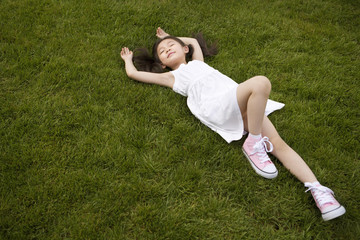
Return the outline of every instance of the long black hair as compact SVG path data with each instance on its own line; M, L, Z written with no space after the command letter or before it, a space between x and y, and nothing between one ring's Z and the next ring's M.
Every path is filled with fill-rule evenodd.
M172 39L176 41L182 45L180 46L187 46L184 42L178 38L173 36L168 36L157 40L153 46L151 55L146 48L139 48L135 50L134 59L134 63L136 67L139 71L143 71L159 73L164 72L164 69L158 56L157 51L158 46L163 40L168 39ZM201 48L204 57L213 56L217 54L218 50L216 44L211 44L213 45L208 46L201 32L193 36L198 42ZM188 44L189 51L186 55L186 61L191 60L194 50L193 46Z

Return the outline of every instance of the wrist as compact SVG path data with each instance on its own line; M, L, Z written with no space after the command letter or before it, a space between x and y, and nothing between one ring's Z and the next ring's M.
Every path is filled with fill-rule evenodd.
M127 58L123 60L125 61L124 62L128 64L131 63L129 64L133 64L133 59L131 58Z

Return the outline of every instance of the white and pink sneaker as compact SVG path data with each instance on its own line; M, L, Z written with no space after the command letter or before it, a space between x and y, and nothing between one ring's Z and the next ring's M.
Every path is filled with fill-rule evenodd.
M305 182L305 187L309 187L308 188L305 192L310 191L315 201L317 206L320 210L322 214L322 218L326 221L331 220L345 214L346 211L344 207L340 205L338 201L334 198L334 192L330 189L324 186L323 186L318 182L311 183L307 182Z
M273 150L273 146L270 141L268 137L264 137L259 139L257 139L251 136L248 136L243 145L242 149L249 162L256 173L266 178L270 179L274 178L279 174L275 166L272 162L266 152L270 152Z

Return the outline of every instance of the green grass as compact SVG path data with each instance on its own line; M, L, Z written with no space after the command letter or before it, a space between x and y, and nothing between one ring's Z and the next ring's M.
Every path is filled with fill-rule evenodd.
M360 48L360 7L357 1L326 0L280 1L227 1L147 0L117 1L113 0L89 1L24 0L18 1L2 0L0 6L0 77L0 156L1 160L0 239L356 239L360 234L360 164L359 160ZM306 160L321 182L334 190L338 199L347 209L346 216L324 223L309 193L305 194L303 185L275 160L280 173L277 179L269 181L255 174L240 151L242 141L228 144L192 116L186 105L186 99L168 89L138 83L127 77L119 54L121 47L150 47L155 40L155 30L158 26L175 35L187 36L194 32L202 31L209 40L217 41L221 52L208 63L239 82L256 75L265 75L272 80L272 99L286 103L286 107L270 117L285 140Z

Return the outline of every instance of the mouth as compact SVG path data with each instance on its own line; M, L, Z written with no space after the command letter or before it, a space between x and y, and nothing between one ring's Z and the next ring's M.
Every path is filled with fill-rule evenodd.
M170 52L167 57L168 58L172 56L175 52Z

